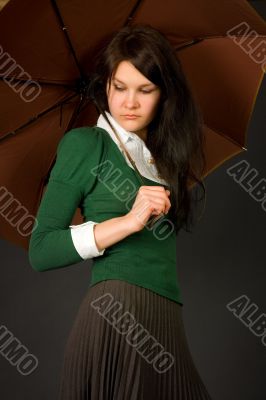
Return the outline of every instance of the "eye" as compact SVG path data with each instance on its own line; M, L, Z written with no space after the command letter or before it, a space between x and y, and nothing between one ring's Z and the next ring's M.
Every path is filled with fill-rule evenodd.
M123 88L122 88L116 85L114 85L114 88L119 91L123 91L125 89Z
M151 90L141 90L142 93L147 94L151 93L153 91Z

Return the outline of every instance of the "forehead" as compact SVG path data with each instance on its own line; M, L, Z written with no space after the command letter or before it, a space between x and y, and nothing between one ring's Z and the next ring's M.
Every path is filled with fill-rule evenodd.
M121 62L120 62L116 69L113 73L112 79L115 80L119 81L122 83L129 84L148 85L152 85L153 83L148 79L137 69L135 67L131 62L127 61L123 61Z

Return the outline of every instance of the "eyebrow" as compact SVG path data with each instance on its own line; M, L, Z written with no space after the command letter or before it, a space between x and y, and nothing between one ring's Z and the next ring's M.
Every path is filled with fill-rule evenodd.
M153 83L150 83L146 84L140 85L140 87L143 87L155 85ZM113 80L115 80L123 84L124 84L124 82L120 80L119 79L114 77Z

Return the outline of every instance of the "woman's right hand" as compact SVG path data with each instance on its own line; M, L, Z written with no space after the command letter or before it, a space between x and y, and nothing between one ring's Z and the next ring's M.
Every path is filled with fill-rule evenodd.
M171 206L170 201L168 197L170 195L170 191L165 189L163 186L141 186L138 191L136 198L131 210L125 216L128 222L134 231L135 232L142 230L152 215L158 215L162 213L167 214Z

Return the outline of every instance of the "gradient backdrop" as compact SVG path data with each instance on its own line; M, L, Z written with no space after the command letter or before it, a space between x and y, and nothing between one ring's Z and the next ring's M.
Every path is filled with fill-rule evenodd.
M260 179L266 180L266 79L264 79L255 107L248 134L247 151L228 161L205 180L207 191L206 212L192 234L181 232L177 240L178 258L178 271L184 303L183 312L188 341L197 368L214 400L266 400L266 395L266 254L265 250L266 224L266 193L264 205L252 197L248 190L229 174L229 169L241 161L247 166L247 171L254 170L257 177L249 185L251 190ZM24 347L35 357L37 368L28 375L23 375L2 355L0 342L0 400L56 400L65 343L79 306L87 290L90 279L90 260L66 268L40 273L34 271L29 264L27 252L5 241L0 239L1 278L0 283L0 327L5 326ZM266 20L266 0L250 2ZM245 315L241 316L249 307L256 312L252 315L247 311Z

